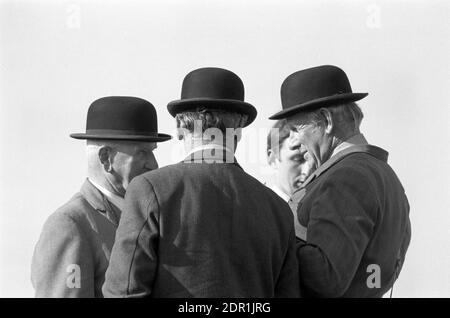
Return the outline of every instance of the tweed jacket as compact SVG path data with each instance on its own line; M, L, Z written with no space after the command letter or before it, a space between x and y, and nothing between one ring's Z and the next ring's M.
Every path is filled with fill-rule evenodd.
M106 199L104 195L87 180L86 180L79 192L47 219L35 249L32 261L32 281L36 297L102 297L101 288L104 281L104 275L109 262L110 252L114 243L115 233L120 217L120 210Z

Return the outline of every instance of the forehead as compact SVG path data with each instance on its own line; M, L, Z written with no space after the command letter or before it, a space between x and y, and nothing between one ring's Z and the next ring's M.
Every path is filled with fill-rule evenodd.
M309 124L311 122L310 119L309 113L301 112L296 114L295 114L287 118L288 124L291 126L296 126Z

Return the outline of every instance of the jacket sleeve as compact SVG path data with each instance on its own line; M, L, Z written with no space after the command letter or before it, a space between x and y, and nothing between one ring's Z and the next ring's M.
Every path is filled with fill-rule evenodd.
M155 194L152 186L147 180L142 177L136 177L130 184L127 190L125 200L125 209L122 213L121 219L116 234L116 239L111 254L110 263L105 276L105 281L102 290L105 297L124 297L129 298L150 296L157 266L157 256L156 252L159 233L158 218L159 220L159 210Z
M341 170L334 173L314 191L315 196L311 205L309 217L307 241L297 240L297 256L299 261L301 288L307 295L322 297L341 297L348 288L355 274L371 236L375 225L378 205L369 181L366 177L354 171Z
M92 252L89 244L79 224L73 220L70 216L62 213L56 213L47 220L35 249L32 261L31 277L36 297L95 297L94 288L94 276L95 276Z
M275 297L280 298L296 298L300 297L300 286L299 279L298 264L295 249L295 233L294 228L292 225L289 237L289 244L284 261L278 280L275 287Z

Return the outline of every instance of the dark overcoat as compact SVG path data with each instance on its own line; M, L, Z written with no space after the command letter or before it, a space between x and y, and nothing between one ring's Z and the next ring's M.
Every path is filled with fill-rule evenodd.
M86 179L80 191L49 217L45 223L33 254L31 270L33 285L36 297L102 297L101 290L120 216L120 210L106 199L104 195Z
M382 149L372 145L360 145L351 147L333 156L313 173L298 192L294 193L293 200L298 203L297 216L300 224L307 228L307 241L297 239L297 246L302 294L306 296L325 297L380 297L390 289L402 266L411 236L408 201L401 183L387 161L388 153Z
M119 225L103 290L105 297L268 297L295 297L299 295L298 280L298 266L295 254L295 237L292 213L287 204L273 192L248 174L236 163L216 162L212 163L206 152L200 152L200 158L196 152L183 162L143 174L132 181L126 193L126 206Z

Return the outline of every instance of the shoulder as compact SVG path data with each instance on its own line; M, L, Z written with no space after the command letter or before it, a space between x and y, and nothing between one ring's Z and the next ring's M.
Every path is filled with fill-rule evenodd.
M87 218L87 213L83 214L80 210L80 204L74 204L73 200L78 200L77 195L49 216L45 222L38 241L35 248L34 258L34 263L46 266L50 263L54 263L59 259L60 262L70 259L76 259L90 255L90 243L93 233Z
M243 176L246 180L252 189L260 195L265 197L267 199L274 202L275 203L284 205L288 206L288 204L277 194L270 188L254 177L242 170Z
M272 207L277 207L277 209L281 209L286 211L286 216L290 218L292 217L292 213L291 208L287 202L271 189L266 186L263 185L265 189L261 191L264 191L263 194L267 199L274 206Z
M177 181L183 178L183 176L187 174L191 169L187 168L186 164L178 163L166 166L147 172L138 177L139 182L144 183L146 182L152 184L160 182L167 183L172 183Z
M276 215L282 215L289 224L292 220L292 212L290 207L288 203L284 200L270 188L254 177L250 175L243 170L241 170L241 176L244 181L245 179L245 187L250 190L248 195L252 195L256 201L260 204L267 205L272 211L276 211Z
M138 176L134 178L128 187L126 192L126 196L129 196L130 193L137 194L146 194L149 192L154 192L154 186L158 187L162 184L166 186L175 183L179 182L186 174L181 164L175 164L163 167L145 173Z
M376 175L371 167L371 163L367 161L373 159L370 155L357 153L347 156L332 166L314 181L305 187L308 193L309 191L308 200L319 200L324 204L335 205L339 203L347 206L352 205L361 205L370 210L378 206L379 197L379 191L376 181ZM328 199L324 201L324 196Z
M166 166L146 173L140 176L149 183L157 188L166 188L177 187L186 184L206 182L211 179L220 180L226 175L225 180L232 175L240 175L241 169L234 165L227 163L225 167L222 163L213 164L199 163L187 163L181 162L175 164ZM159 186L164 184L164 187Z
M88 221L88 213L90 209L93 209L80 193L77 193L66 203L49 216L46 221L44 225L43 231L48 231L57 235L60 234L68 234L80 231Z
M373 177L373 168L372 170L373 163L372 161L376 159L369 155L364 153L355 153L347 156L329 168L326 174L327 176L323 181L345 183L362 184L370 184Z

